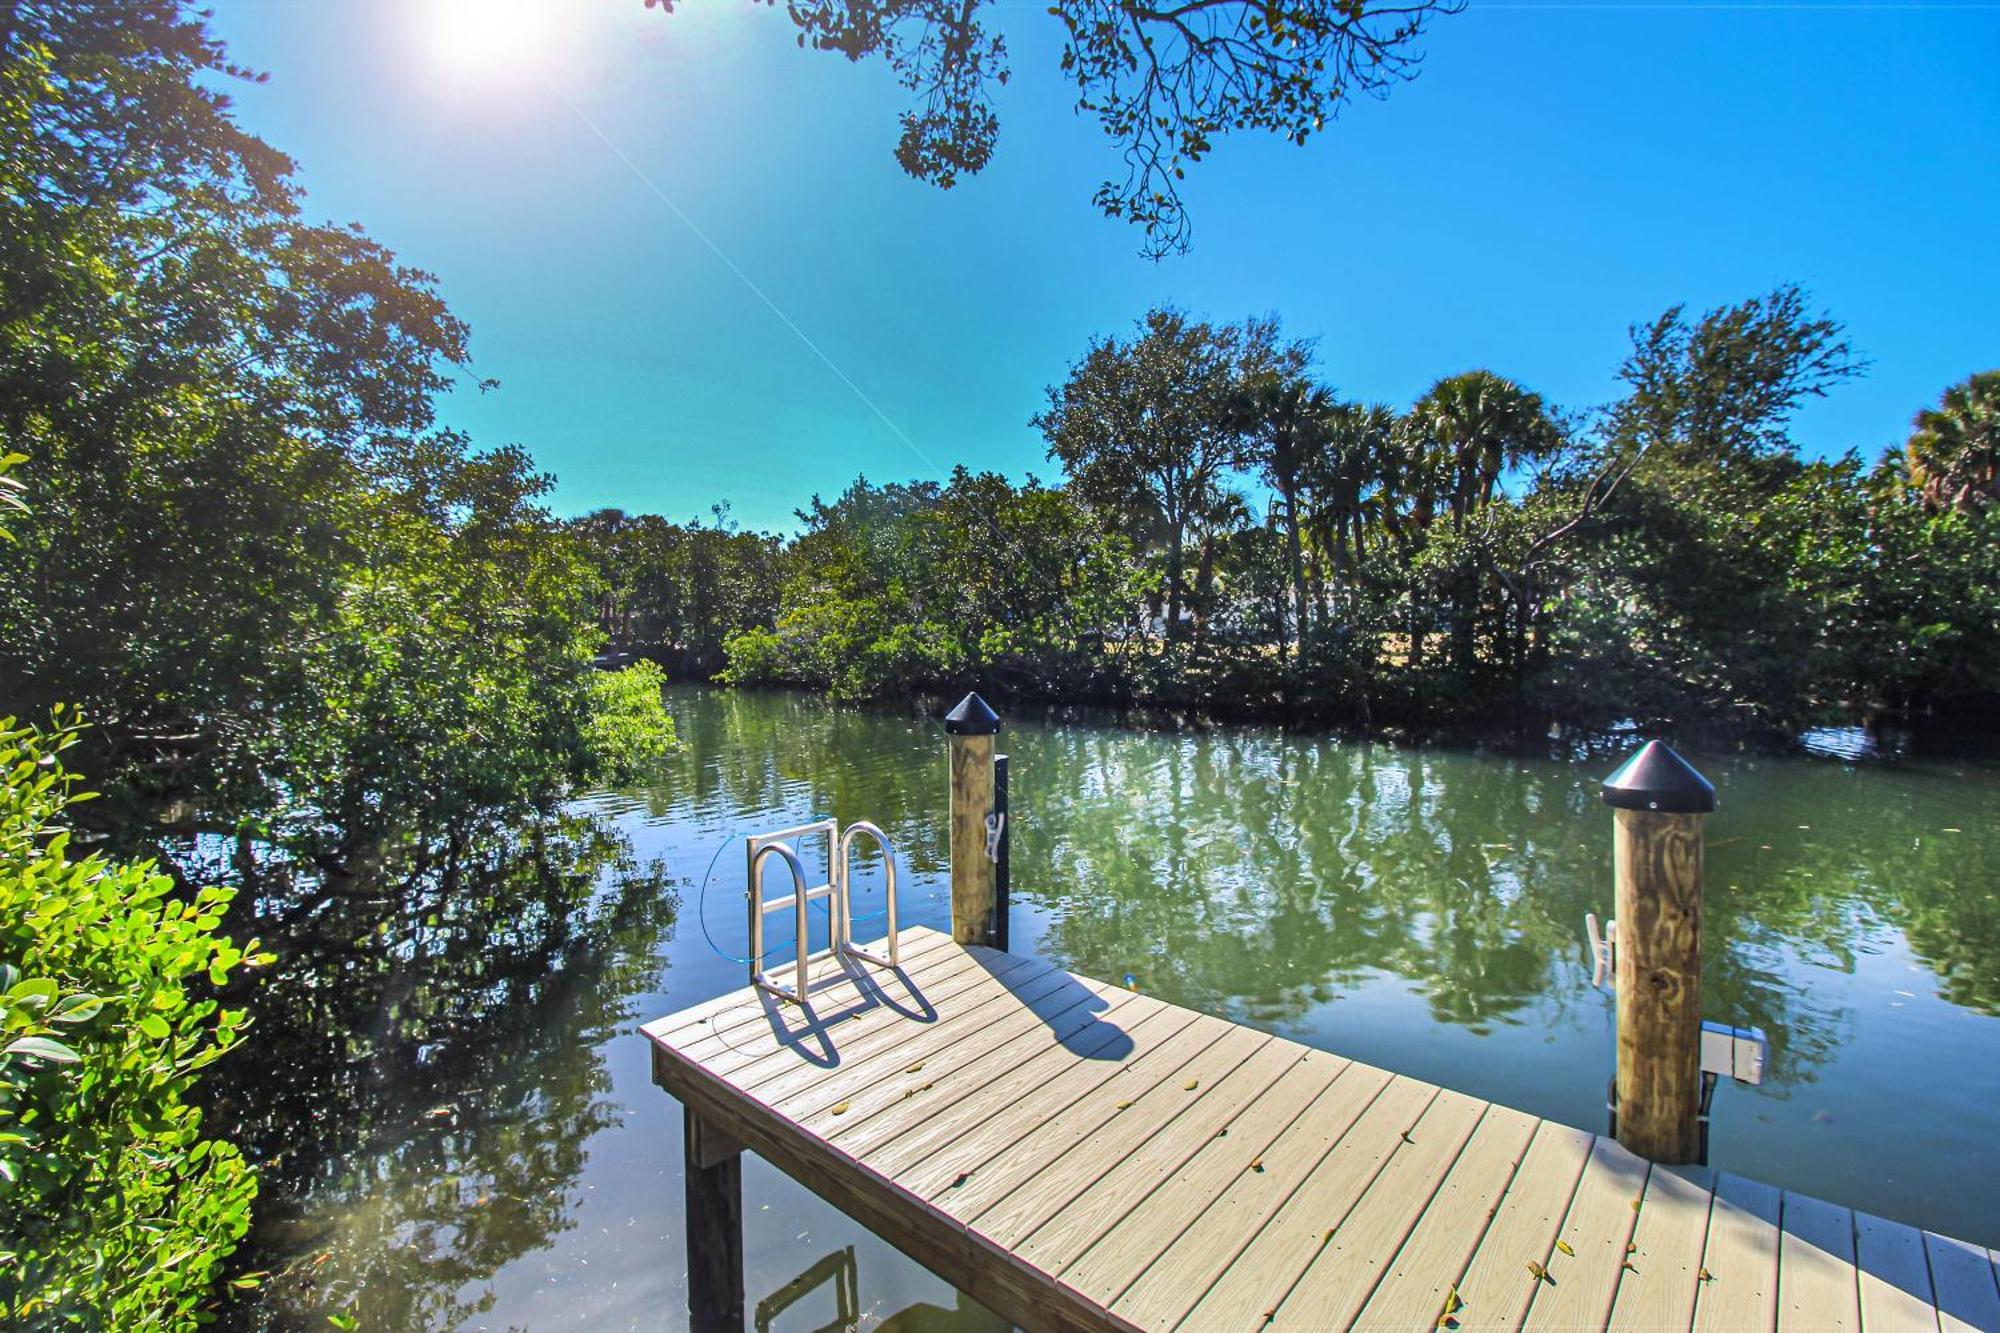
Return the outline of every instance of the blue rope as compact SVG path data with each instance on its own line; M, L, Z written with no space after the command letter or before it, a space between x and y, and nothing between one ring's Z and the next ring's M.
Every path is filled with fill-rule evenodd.
M704 936L710 946L718 955L731 962L746 965L755 960L745 957L740 957L727 953L715 941L706 923L705 900L710 878L722 852L728 848L734 837L726 836L712 857L698 892L697 917Z

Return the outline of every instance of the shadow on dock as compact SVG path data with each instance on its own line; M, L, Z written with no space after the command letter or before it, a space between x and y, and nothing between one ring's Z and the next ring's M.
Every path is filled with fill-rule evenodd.
M1059 1043L1073 1054L1086 1059L1121 1061L1134 1051L1134 1041L1122 1028L1094 1016L1110 1007L1103 995L1065 972L1058 987L1026 1007L1048 1027ZM1011 956L982 949L969 950L980 966L996 978L1007 967ZM1074 1021L1079 1014L1087 1016L1081 1025ZM1059 1014L1065 1021L1058 1023L1052 1019Z
M809 1062L824 1068L836 1068L842 1059L834 1039L838 1025L876 1008L886 1008L915 1023L935 1023L938 1011L911 978L906 968L880 968L841 956L837 970L822 969L809 984L805 1004L796 1004L760 990L757 997L773 1035L779 1042ZM813 998L842 985L851 985L857 996L837 1009L822 1011Z

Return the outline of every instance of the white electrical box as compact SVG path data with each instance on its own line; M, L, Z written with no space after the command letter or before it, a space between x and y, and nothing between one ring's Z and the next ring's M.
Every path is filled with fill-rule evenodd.
M1700 1063L1702 1071L1751 1085L1762 1084L1768 1044L1762 1029L1738 1027L1705 1020L1701 1026Z

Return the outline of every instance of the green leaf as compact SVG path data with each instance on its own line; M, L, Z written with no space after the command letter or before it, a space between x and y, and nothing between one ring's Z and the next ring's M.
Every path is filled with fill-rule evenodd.
M6 993L5 999L15 1004L36 1009L45 1008L54 1002L59 991L55 981L44 978L32 978L16 983Z
M0 1054L28 1056L60 1064L78 1063L80 1058L74 1050L65 1044L46 1037L30 1036L17 1039L8 1045Z
M50 1015L50 1022L69 1025L84 1023L97 1016L104 1006L104 1001L99 997L88 994L76 994L64 998Z

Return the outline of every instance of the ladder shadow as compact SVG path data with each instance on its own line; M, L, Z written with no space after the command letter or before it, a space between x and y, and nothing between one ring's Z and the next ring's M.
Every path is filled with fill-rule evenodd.
M782 1048L789 1049L807 1062L823 1068L836 1068L842 1059L835 1039L839 1025L870 1011L885 1008L919 1025L935 1023L939 1012L903 966L887 967L839 956L839 971L823 971L809 982L804 1003L797 1003L759 989L757 996L770 1031ZM828 1008L829 992L852 992ZM822 970L830 960L819 960Z

